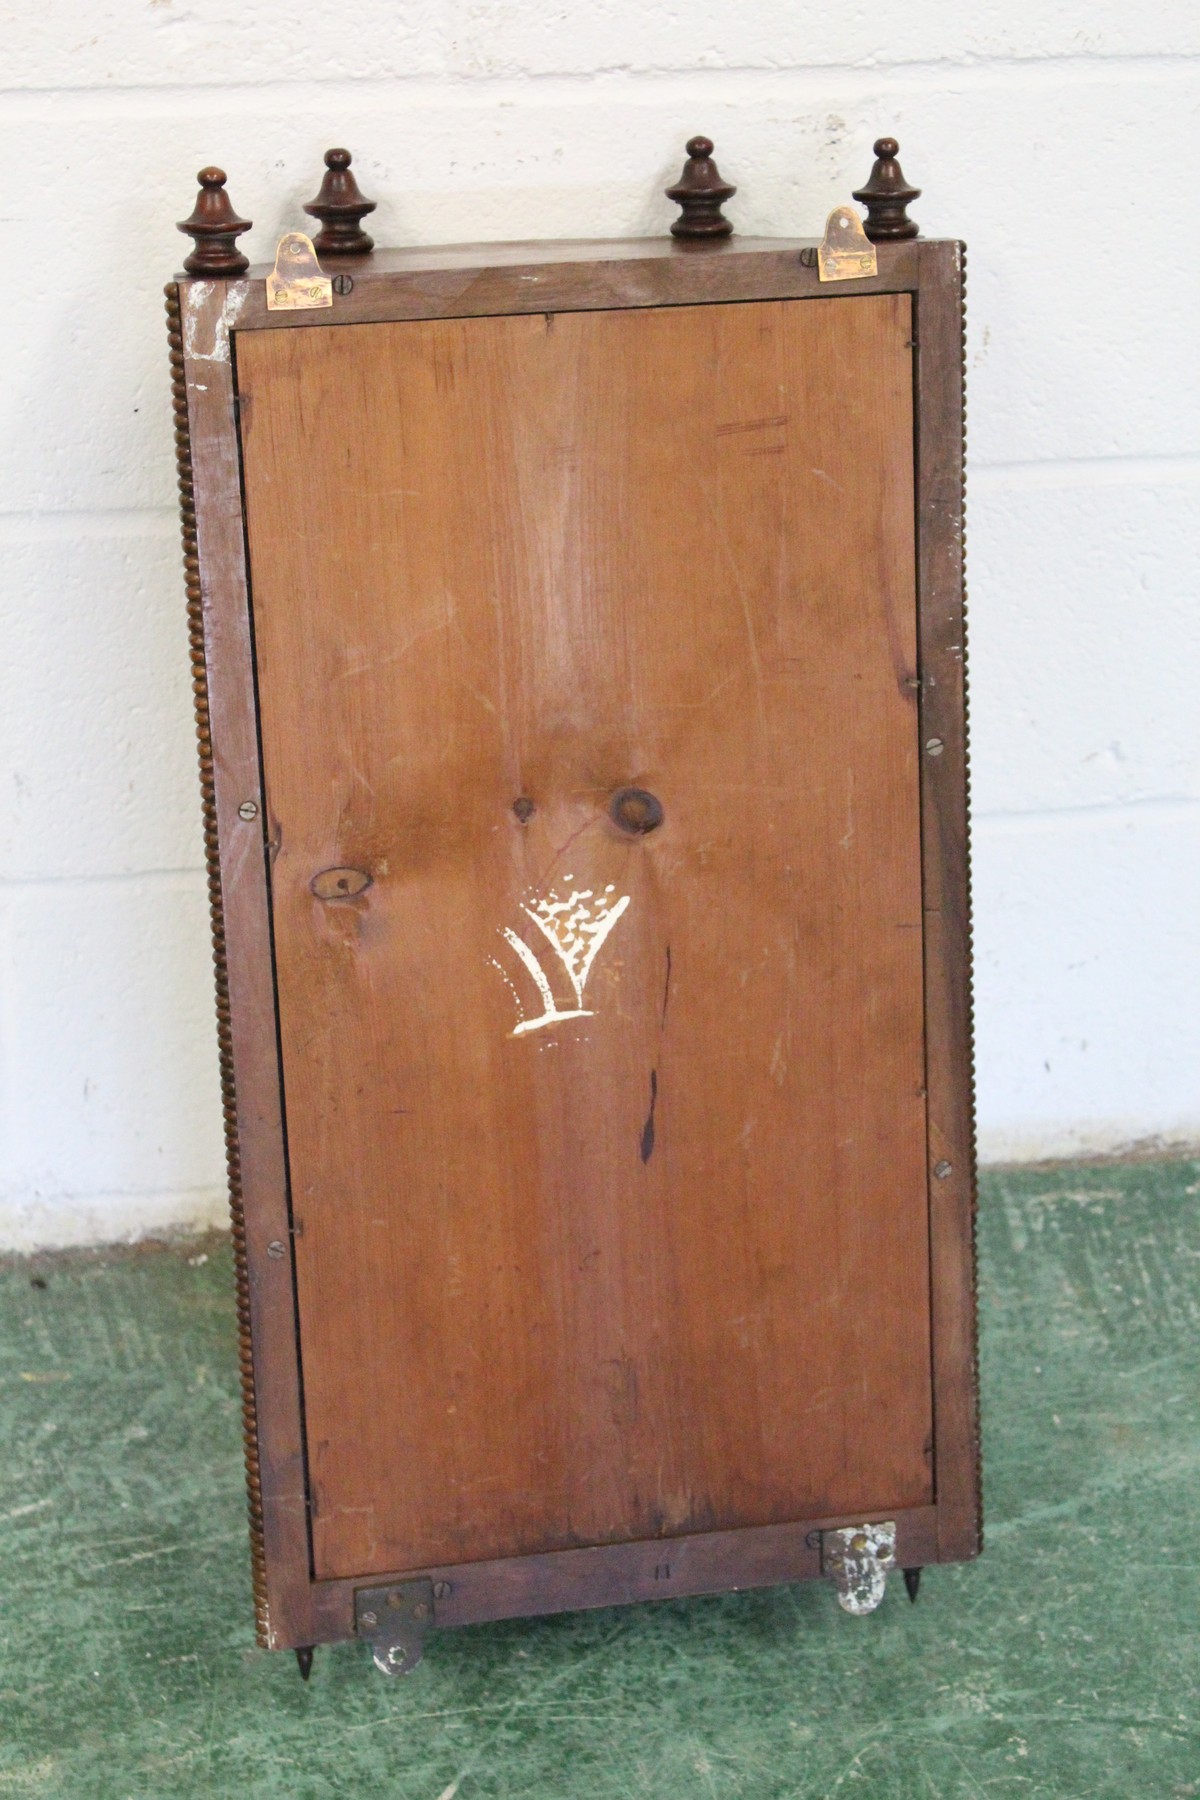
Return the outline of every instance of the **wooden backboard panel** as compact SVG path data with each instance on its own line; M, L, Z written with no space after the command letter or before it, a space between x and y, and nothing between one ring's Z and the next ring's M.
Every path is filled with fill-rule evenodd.
M237 348L245 485L292 1198L315 1573L321 1579L736 1526L920 1506L933 1499L913 525L911 300L883 296L243 332ZM658 796L664 823L632 838L608 818L611 795L631 784ZM371 876L355 898L328 877L332 869Z

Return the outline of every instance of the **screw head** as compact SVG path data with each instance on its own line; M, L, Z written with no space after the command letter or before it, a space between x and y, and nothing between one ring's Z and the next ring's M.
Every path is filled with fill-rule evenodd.
M934 737L926 741L925 748L928 754L932 756L937 756L943 753L944 747L944 742L939 738Z
M369 1627L374 1627L378 1622L378 1618L376 1613L372 1611L365 1611L360 1615L361 1623Z
M934 1167L934 1176L941 1180L947 1179L954 1171L950 1162L945 1160L940 1160Z
M258 814L257 804L251 800L246 800L239 805L238 812L239 817L245 821L250 821L256 818Z
M334 292L341 296L349 295L353 290L354 286L353 277L344 273L338 273L332 277L332 287ZM330 160L327 155L326 161Z
M433 1592L435 1599L445 1599L452 1593L452 1583L443 1580L435 1583L433 1588Z
M284 1243L278 1240L274 1240L269 1243L267 1247L267 1253L269 1257L276 1260L280 1260L285 1256L286 1252Z

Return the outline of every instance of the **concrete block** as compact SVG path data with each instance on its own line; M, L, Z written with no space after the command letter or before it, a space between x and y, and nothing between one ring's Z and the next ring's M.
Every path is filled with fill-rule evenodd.
M787 8L772 0L751 0L734 8L720 0L694 0L694 4L632 8L623 0L599 0L583 12L565 0L460 0L454 11L451 63L468 75L496 75L684 70L712 73L748 68L803 70L830 65L873 68L921 64L933 71L947 64L973 64L988 59L1101 58L1125 54L1180 54L1200 48L1196 13L1175 3L1149 16L1133 15L1115 0L1090 7L1085 18L1073 7L1057 4L1037 10L992 4L965 10L950 0L924 0L900 12L865 4Z
M975 837L976 1040L981 1154L990 1160L1026 1160L1110 1151L1146 1139L1200 1142L1200 936L1196 929L1196 895L1200 888L1200 804L981 823Z
M969 635L973 796L977 815L1108 805L1165 797L1200 799L1200 620L1195 601L1195 556L1200 537L1200 464L1175 471L1148 463L1138 479L1101 481L1089 468L1034 470L1027 481L981 475L968 511Z
M21 1241L24 1220L36 1221L44 1241L70 1242L80 1216L96 1221L98 1237L120 1238L166 1196L176 1196L162 1216L208 1218L225 1180L205 880L197 874L81 883L42 883L0 891L4 996L2 1130L0 1158L0 1242Z
M72 0L50 0L24 14L21 30L9 32L5 72L6 86L27 89L125 89L135 86L194 88L436 75L446 67L451 20L448 7L437 0L344 0L337 7L296 9L280 0L256 0L250 5L233 0L156 0L134 7L107 0L81 8Z
M0 789L0 879L35 879L199 868L203 861L200 802L178 521L170 512L157 516L110 517L95 526L67 515L53 520L11 522L4 531L0 624L6 651L0 666L0 759L6 774Z

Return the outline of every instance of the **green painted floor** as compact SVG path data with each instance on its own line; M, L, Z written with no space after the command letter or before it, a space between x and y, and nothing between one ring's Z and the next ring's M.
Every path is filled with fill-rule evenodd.
M864 1621L843 1616L825 1584L470 1629L436 1636L413 1677L389 1683L356 1645L320 1651L306 1688L291 1657L256 1651L251 1631L227 1244L48 1257L0 1269L0 1794L74 1800L377 1796L392 1800L524 1800L581 1795L586 1800L792 1800L820 1796L1064 1796L1140 1800L1200 1794L1200 1163L990 1174L984 1181L980 1223L987 1549L977 1565L928 1571L916 1608L895 1583L880 1611Z

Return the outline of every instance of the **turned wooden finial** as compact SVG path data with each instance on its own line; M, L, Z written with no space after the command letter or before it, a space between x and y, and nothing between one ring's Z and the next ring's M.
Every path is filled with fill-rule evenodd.
M316 251L325 256L363 254L372 250L375 240L361 228L361 219L376 208L376 203L364 198L350 169L351 153L343 148L331 148L325 154L326 173L316 197L304 206L304 210L321 222L322 228L313 240Z
M909 239L918 236L918 224L907 217L906 208L909 202L919 197L921 190L907 184L897 159L899 145L894 138L881 138L873 144L876 160L865 188L854 191L854 198L867 207L868 217L864 227L867 238L874 242Z
M721 206L737 192L736 187L722 180L716 164L712 159L713 143L705 137L697 136L689 140L686 147L688 157L678 183L665 191L667 196L682 208L681 216L669 227L673 236L683 239L713 239L727 237L733 232L733 224L722 215Z
M184 270L195 275L228 276L240 274L248 268L248 260L236 247L235 238L250 229L252 222L238 218L224 189L227 177L224 171L214 166L200 170L197 178L201 188L190 218L178 223L177 229L193 238L195 249L184 261Z

